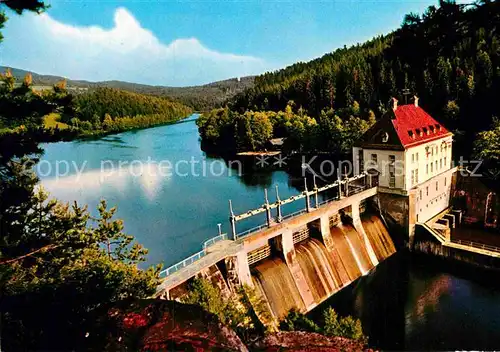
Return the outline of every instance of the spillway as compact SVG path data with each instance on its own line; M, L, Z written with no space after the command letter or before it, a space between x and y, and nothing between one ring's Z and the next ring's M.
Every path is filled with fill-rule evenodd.
M281 258L273 258L260 261L257 265L252 268L252 279L255 286L261 295L268 303L274 315L280 319L284 317L291 308L297 308L301 310L305 310L304 304L294 280L286 263Z
M364 215L361 220L362 229L357 225L358 232L351 224L339 224L330 228L328 249L320 239L308 238L295 244L295 259L305 280L305 286L301 284L301 290L310 291L313 298L313 303L318 304L342 288L368 272L377 262L385 259L395 252L394 244L387 230L378 216ZM267 302L274 316L281 320L292 307L303 311L307 310L296 283L286 262L278 257L264 259L258 262L251 269L253 283L258 291Z
M362 272L360 268L344 232L340 227L336 226L330 229L330 233L333 243L333 248L330 253L334 260L335 266L343 276L343 284L346 284L354 280L362 275Z
M353 226L349 225L339 225L342 231L351 250L352 254L355 259L359 269L363 275L367 273L373 266L369 257L367 249L365 244L362 240L362 235L355 230Z
M362 217L362 223L373 249L379 261L381 261L385 259L391 255L396 252L394 244L386 228L378 216L371 215L367 215Z
M336 269L332 259L325 247L319 240L310 238L297 244L296 249L297 260L306 279L308 285L313 295L315 302L318 303L342 287L342 281Z

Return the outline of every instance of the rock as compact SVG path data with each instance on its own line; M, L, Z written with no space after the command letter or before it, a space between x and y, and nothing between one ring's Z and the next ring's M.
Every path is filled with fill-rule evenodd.
M316 333L298 332L280 332L268 335L264 338L253 345L251 349L253 350L272 351L284 351L282 350L294 351L340 352L361 351L372 351L368 349L365 349L363 343L358 342L350 339L339 337L329 337Z
M108 326L100 326L99 330L107 333L107 344L100 350L127 351L246 351L250 350L271 351L306 351L331 352L372 351L365 348L364 343L341 337L328 337L317 333L299 332L281 332L269 334L247 347L232 329L220 323L216 316L203 310L200 306L184 304L175 301L159 300L140 300L132 303L124 302L109 312Z
M174 301L158 300L145 300L127 304L124 308L119 307L110 311L110 316L119 328L108 338L109 342L107 348L115 350L164 351L206 351L210 350L239 351L247 351L246 347L233 330L221 324L216 316L205 311L198 306L183 304Z

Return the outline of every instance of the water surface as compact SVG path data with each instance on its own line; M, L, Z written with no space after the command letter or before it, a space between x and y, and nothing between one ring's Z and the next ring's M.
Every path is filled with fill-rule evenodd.
M360 318L365 332L370 338L370 345L383 350L498 350L500 345L500 287L497 274L465 266L457 266L446 262L433 260L428 257L411 258L405 253L399 253L379 265L370 273L331 298L311 313L313 317L319 318L323 309L331 305L342 315L352 315Z
M204 241L219 234L217 224L221 222L224 233L229 231L228 221L229 213L228 199L232 199L235 213L240 213L262 205L264 201L264 189L269 189L270 202L275 200L274 187L278 185L281 198L297 194L299 190L293 185L302 185L302 180L290 177L285 171L264 172L238 175L238 169L229 169L223 159L208 157L201 149L196 123L197 115L193 115L186 121L176 124L122 133L94 140L53 143L42 145L45 151L38 169L42 184L52 195L60 200L88 204L93 214L100 199L106 199L109 205L117 207L116 218L124 219L125 231L132 235L149 250L148 264L162 263L169 266L200 250ZM265 222L264 216L259 216L237 225L239 232ZM283 212L292 212L306 205L304 203L287 205ZM63 177L57 177L57 166L60 174L69 173ZM170 171L164 168L171 164ZM80 176L77 170L83 170Z

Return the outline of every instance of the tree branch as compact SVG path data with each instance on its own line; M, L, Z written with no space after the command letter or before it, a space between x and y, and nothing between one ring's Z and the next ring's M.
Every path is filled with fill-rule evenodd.
M14 258L10 259L0 260L0 265L3 265L12 263L32 256L40 252L45 252L45 251L54 249L61 246L59 245L50 244L40 248L36 250L21 256Z

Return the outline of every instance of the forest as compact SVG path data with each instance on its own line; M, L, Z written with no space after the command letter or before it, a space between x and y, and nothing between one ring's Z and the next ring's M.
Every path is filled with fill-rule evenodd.
M231 109L240 113L247 111L282 111L290 101L317 120L325 109L339 110L352 107L355 102L359 103L360 111L372 110L379 119L386 110L389 99L394 96L402 103L415 94L420 97L420 105L433 116L454 132L462 150L470 150L477 133L489 129L493 122L493 117L499 115L500 107L495 99L500 86L500 3L486 0L468 4L457 4L453 1L443 1L437 6L431 6L422 14L411 13L406 15L400 28L391 33L348 48L344 47L315 60L305 63L301 62L277 71L266 73L256 77L254 86L237 95L228 105Z
M164 98L123 91L112 88L100 88L82 94L74 95L67 90L65 81L58 82L50 89L38 90L33 87L32 75L28 73L24 78L21 84L17 83L11 71L7 70L4 74L0 74L0 138L5 145L10 141L16 140L15 135L23 134L28 135L40 142L45 142L95 136L134 129L148 127L177 121L191 114L193 109L180 103Z
M309 116L303 108L296 109L294 102L289 102L283 111L248 111L241 113L225 108L216 109L201 116L197 121L201 138L210 147L227 152L257 151L266 149L270 138L284 138L283 150L289 152L319 152L326 151L337 154L349 153L351 146L375 121L375 114L370 110L366 112L361 111L356 101L351 107L335 111L332 109L324 110L315 118Z
M146 95L124 91L112 88L98 88L87 93L76 95L74 101L76 118L66 114L66 118L61 120L75 127L88 131L97 130L112 131L116 132L134 128L141 128L153 126L158 124L176 121L191 114L192 109L180 103L171 101L166 98Z

